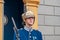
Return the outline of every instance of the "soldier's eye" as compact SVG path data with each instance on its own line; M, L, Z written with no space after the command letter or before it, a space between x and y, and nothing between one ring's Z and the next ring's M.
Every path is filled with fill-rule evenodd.
M29 19L31 18L34 19L34 17L28 17L30 18L26 18Z

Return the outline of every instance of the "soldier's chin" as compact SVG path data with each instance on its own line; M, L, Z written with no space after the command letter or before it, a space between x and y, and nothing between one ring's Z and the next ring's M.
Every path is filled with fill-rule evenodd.
M34 24L32 23L28 25L32 26Z

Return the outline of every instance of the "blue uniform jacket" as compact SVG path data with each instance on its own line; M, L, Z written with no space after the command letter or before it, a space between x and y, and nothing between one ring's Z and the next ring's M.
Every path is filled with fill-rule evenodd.
M42 40L42 36L41 32L37 30L33 30L29 32L30 31L28 31L23 28L21 29L19 29L18 33L19 31L19 37L20 35L19 39L22 40ZM14 36L13 40L16 40L16 34L14 32Z

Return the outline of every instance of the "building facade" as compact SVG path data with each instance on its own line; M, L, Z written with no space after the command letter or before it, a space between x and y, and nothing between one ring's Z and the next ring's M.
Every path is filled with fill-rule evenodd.
M42 32L43 36L43 40L60 40L60 0L39 0L40 2L40 3L38 7L38 11L37 9L38 13L37 12L38 15L38 30ZM1 34L0 32L1 37L0 35L0 40L4 40L3 39L2 35L3 37L3 31L2 33L3 29L3 21L2 23L3 18L2 20L3 14L3 7L4 3L3 0L0 0L0 30Z

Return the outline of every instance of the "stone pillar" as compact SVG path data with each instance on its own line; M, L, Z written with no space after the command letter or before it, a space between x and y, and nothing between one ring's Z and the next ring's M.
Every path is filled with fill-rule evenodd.
M35 22L33 26L33 29L38 29L38 10L39 0L23 0L24 4L25 5L27 10L33 11L33 12L35 15Z
M0 0L0 40L3 40L3 25L2 21L3 13L3 0Z

